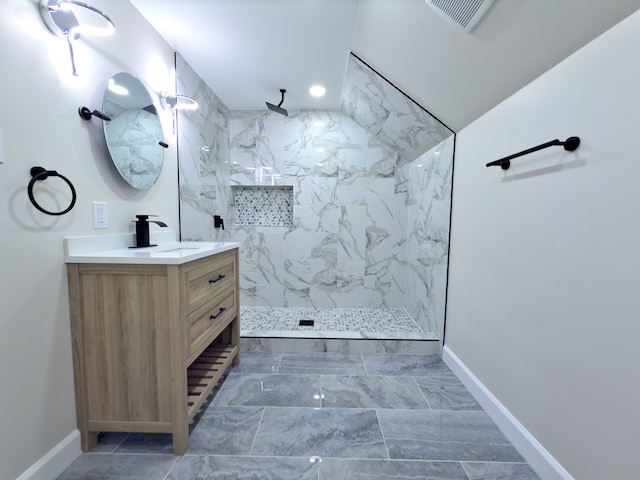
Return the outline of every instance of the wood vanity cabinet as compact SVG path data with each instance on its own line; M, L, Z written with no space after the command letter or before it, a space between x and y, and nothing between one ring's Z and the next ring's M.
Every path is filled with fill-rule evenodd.
M239 296L238 249L234 249L182 264L168 264L67 263L68 272L77 417L83 450L88 451L96 447L98 432L138 432L169 433L173 434L173 453L183 455L188 447L189 424L229 365L239 363Z

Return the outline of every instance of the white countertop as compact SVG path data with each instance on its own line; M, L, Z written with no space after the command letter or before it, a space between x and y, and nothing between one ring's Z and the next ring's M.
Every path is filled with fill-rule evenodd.
M131 235L118 235L87 237L71 237L65 238L65 263L132 264L159 264L178 265L240 247L238 242L177 242L172 231L164 234L150 240L159 244L155 247L133 248L126 246L132 244ZM95 250L91 249L92 245L95 246Z

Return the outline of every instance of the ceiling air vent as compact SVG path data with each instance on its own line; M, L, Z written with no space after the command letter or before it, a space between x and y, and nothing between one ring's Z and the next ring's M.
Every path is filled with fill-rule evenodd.
M449 22L460 27L466 32L470 33L492 4L494 0L426 0L427 5L432 8L435 12Z

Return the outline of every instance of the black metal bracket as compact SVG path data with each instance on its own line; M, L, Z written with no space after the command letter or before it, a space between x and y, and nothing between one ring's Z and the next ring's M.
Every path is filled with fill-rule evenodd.
M85 120L90 120L94 116L99 118L105 121L111 121L111 118L105 114L97 110L92 111L87 107L82 106L78 108L78 112L81 118ZM169 147L167 143L163 141L159 141L158 144L165 149Z
M105 121L111 121L111 118L105 114L97 110L92 111L86 107L82 106L78 108L78 112L81 118L85 120L90 120L93 115Z
M500 166L503 170L507 170L510 166L510 160L540 150L553 146L563 146L566 151L573 151L577 149L580 144L580 137L570 137L564 142L557 139L548 142L528 149L506 157L494 161L486 164L486 167L495 166Z

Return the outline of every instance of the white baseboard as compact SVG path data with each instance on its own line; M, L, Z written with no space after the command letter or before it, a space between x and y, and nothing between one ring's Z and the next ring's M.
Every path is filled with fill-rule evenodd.
M445 345L443 351L443 360L457 376L502 432L518 451L541 479L546 480L575 480L535 438L479 380L455 354Z
M82 452L81 447L80 432L76 429L27 470L20 475L16 480L55 480Z

